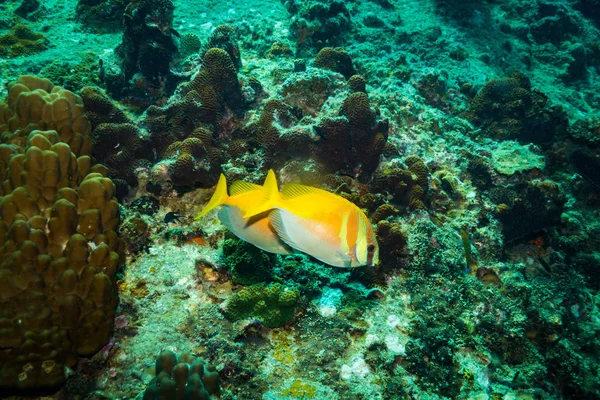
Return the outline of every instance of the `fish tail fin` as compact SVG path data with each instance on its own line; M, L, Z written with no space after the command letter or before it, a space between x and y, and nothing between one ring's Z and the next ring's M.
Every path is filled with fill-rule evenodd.
M247 219L267 211L274 208L278 206L281 199L278 188L277 180L274 172L271 168L268 172L262 187L263 191L263 198L259 205L252 209L247 210L243 217Z
M222 205L227 204L229 197L227 190L227 185L225 175L221 174L213 195L207 204L199 214L195 217L195 221L201 218L209 212L215 208Z

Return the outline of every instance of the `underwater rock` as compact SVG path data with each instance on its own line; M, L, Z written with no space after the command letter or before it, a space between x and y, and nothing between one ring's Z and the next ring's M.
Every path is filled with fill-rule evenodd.
M524 74L516 73L510 77L488 81L473 99L465 116L482 130L480 134L499 140L517 140L523 143L549 144L554 137L566 133L568 122L564 111L561 107L549 105L547 96L537 90L532 90L529 79Z
M350 14L344 2L338 1L323 1L291 0L284 2L284 5L292 17L290 25L290 31L296 42L298 50L305 53L309 53L314 48L318 49L328 45L334 45L340 42L344 34L350 30L352 25Z
M46 7L40 7L40 4L38 0L23 0L19 6L15 9L14 13L22 18L26 19L30 21L36 21L43 17L47 11Z
M489 195L497 206L496 214L502 223L502 229L507 242L535 233L559 223L562 212L567 199L562 189L557 183L547 180L545 181L533 181L528 183L506 188L497 187L490 190Z
M125 97L137 88L140 97L147 97L153 93L157 96L172 93L179 80L171 72L170 67L178 48L173 37L179 35L172 29L174 6L170 0L136 0L131 2L126 6L123 16L124 31L121 44L112 52L104 56L102 66L102 72L107 88L112 95L118 98Z
M120 29L122 25L123 14L126 8L133 0L78 0L75 12L77 16L77 20L86 26L101 30L116 31Z

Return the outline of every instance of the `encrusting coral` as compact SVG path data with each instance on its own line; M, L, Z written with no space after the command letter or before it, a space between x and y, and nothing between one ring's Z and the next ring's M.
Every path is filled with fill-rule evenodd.
M10 85L7 104L1 106L10 119L3 121L3 131L10 127L17 129L31 125L50 127L58 130L38 130L32 127L26 137L14 131L3 134L3 140L18 137L24 144L0 144L1 185L0 193L0 315L0 387L6 390L55 388L66 380L66 367L72 367L80 356L91 356L107 343L112 333L116 306L118 302L115 275L123 261L123 245L116 233L120 214L113 183L106 177L107 169L100 165L93 165L90 156L83 154L78 156L61 137L73 138L72 130L76 125L90 127L80 114L81 99L72 93L61 89L42 79L27 76ZM82 148L81 143L90 143L85 132L85 140L73 141L75 151ZM54 103L46 101L47 90L56 95Z

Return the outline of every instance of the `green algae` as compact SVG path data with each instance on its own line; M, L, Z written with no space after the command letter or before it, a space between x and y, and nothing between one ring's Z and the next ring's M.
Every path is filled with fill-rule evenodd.
M279 284L275 283L270 285L260 284L256 284L242 289L233 295L227 303L224 310L224 314L230 319L234 321L251 318L257 319L266 326L272 328L279 327L290 321L294 316L295 309L299 301L300 297L299 291L294 288L289 288Z

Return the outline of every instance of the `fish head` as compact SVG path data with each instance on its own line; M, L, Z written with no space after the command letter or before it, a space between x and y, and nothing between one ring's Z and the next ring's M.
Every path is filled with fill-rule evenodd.
M355 250L355 257L357 266L374 266L379 264L379 249L376 236L370 223L366 217L362 217L360 222Z

